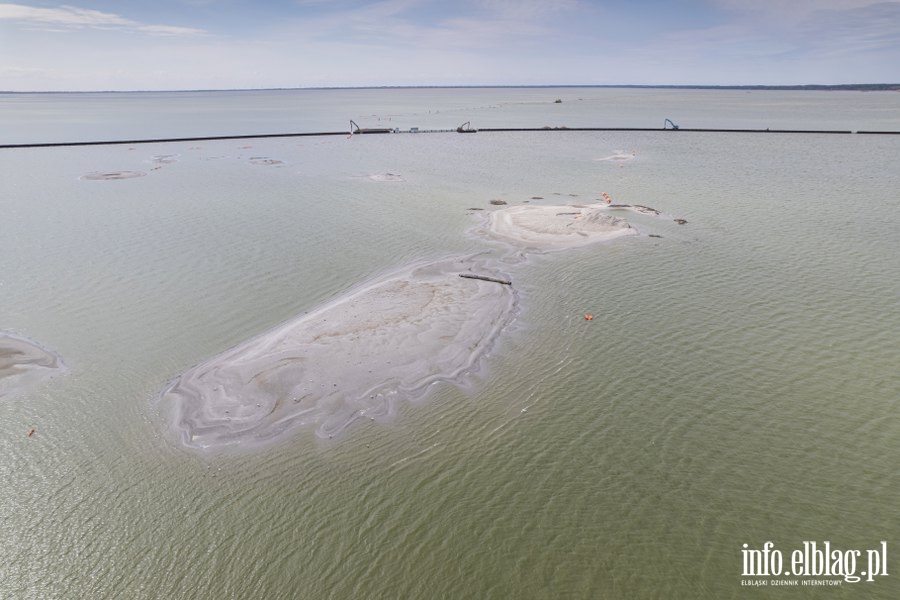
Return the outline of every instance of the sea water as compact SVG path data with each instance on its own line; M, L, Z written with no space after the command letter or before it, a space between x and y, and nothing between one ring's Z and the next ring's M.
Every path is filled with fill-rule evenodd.
M0 331L31 340L62 358L65 373L0 398L0 596L15 598L272 598L593 597L728 598L748 594L742 582L816 577L748 577L744 554L771 541L789 571L792 553L812 541L863 554L887 541L888 575L828 590L835 597L896 598L898 520L900 289L900 136L821 134L551 131L514 133L366 135L0 150ZM482 252L506 265L519 296L519 310L466 386L440 384L387 421L357 423L333 441L305 429L278 446L243 454L196 453L171 442L159 411L159 395L173 379L193 366L406 264ZM900 96L893 93L538 88L1 95L3 143L98 140L344 130L350 118L363 127L454 128L466 120L474 127L661 127L667 117L684 127L897 130ZM651 206L662 215L624 214L640 235L562 252L519 254L479 233L492 199L514 204L596 203L605 193L616 202ZM126 180L87 176L119 171L139 174ZM789 594L813 598L819 589L799 586Z

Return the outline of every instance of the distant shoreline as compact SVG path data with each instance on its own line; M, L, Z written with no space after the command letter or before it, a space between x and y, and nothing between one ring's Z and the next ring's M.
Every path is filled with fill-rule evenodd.
M627 84L592 85L485 85L381 86L306 87L244 88L161 90L95 90L91 91L75 90L31 91L0 91L0 94L98 94L169 93L230 92L284 91L321 90L368 90L391 89L595 89L603 88L618 89L668 89L691 90L784 91L900 91L900 83L872 83L868 84L847 84L825 85L816 84L802 85L649 85Z

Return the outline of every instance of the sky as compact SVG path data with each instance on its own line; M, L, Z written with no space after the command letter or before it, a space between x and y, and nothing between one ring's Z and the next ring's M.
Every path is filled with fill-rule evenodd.
M774 85L900 82L900 1L838 0L156 0L71 0L71 4L43 1L0 2L0 91L162 90L384 86L521 85Z

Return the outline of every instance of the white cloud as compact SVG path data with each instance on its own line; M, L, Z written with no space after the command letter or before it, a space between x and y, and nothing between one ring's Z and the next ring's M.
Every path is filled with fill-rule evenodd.
M571 10L578 8L580 4L579 0L475 0L476 5L493 12L508 16L518 16L524 18L532 18L556 12Z
M158 36L204 36L209 34L206 31L194 28L176 26L160 25L141 25L135 28L141 32Z
M808 14L820 10L842 10L860 8L885 2L882 0L755 0L751 3L744 0L713 0L714 4L724 8L743 11L756 11L768 13L781 14L787 13L794 14Z
M822 12L847 13L877 6L900 6L900 2L879 0L755 0L751 2L746 0L712 0L713 4L723 9L728 10L748 18L753 18L772 26L780 25L785 28L789 28L813 19Z
M751 12L757 4L732 0L706 0L731 9L696 21L667 22L644 13L605 11L600 3L581 0L464 0L453 4L431 0L292 0L301 10L281 10L278 18L249 20L247 26L217 30L217 35L175 25L185 12L168 13L156 25L117 14L67 5L54 8L32 8L23 4L0 3L0 76L8 89L147 89L352 85L612 83L707 83L711 84L792 83L822 83L890 80L900 61L900 2L869 3L862 0L823 0L817 5L801 0L797 4L806 12L800 18L777 18L777 10L789 10L792 3L761 0L758 5L769 13ZM83 35L45 35L49 30L79 32ZM214 0L177 0L183 4L207 3ZM647 20L650 34L635 25ZM236 20L232 19L214 19L219 25Z
M853 10L835 11L820 11L806 23L802 33L810 48L817 53L831 57L844 56L848 58L865 56L865 61L874 56L886 61L892 61L896 65L900 55L900 3L882 3Z
M38 75L44 75L50 72L48 69L32 67L8 66L0 65L0 76L9 77L24 77Z
M287 19L268 29L264 39L269 43L295 48L300 40L307 44L325 44L343 54L356 55L355 61L369 60L377 56L389 56L401 62L420 58L427 52L434 59L441 51L456 56L491 50L507 53L521 47L524 42L545 41L554 33L539 19L528 19L496 12L477 16L465 13L444 14L429 12L435 4L428 0L385 0L347 11L328 12L311 17Z
M204 30L194 28L142 23L111 13L65 5L54 8L41 8L15 4L2 3L0 7L0 19L16 22L46 31L56 31L87 28L129 30L156 36L193 36L208 35Z

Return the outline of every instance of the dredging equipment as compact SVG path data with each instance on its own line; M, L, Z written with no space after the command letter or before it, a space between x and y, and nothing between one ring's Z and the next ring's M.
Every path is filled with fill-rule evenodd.
M382 134L393 133L396 131L392 128L361 128L352 120L350 120L350 134Z

